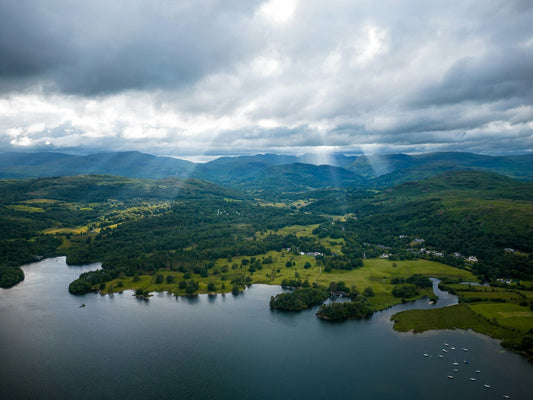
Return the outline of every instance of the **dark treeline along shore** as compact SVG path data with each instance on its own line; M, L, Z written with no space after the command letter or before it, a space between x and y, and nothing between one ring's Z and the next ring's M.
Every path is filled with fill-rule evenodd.
M0 159L0 217L0 287L8 288L25 279L20 265L46 257L65 255L70 266L100 262L103 269L84 273L69 285L70 293L81 294L94 290L105 294L133 289L138 297L148 298L152 292L165 291L178 295L239 292L252 283L281 285L293 291L272 297L270 305L273 309L296 311L320 304L331 295L348 297L350 301L322 306L316 315L325 319L363 318L392 305L426 296L437 302L428 277L439 277L443 288L458 295L461 305L453 315L411 316L398 321L398 329L470 328L503 340L505 346L529 356L533 355L533 182L531 156L490 157L463 153L438 153L415 156L390 155L377 158L336 155L331 166L308 165L306 157L266 155L217 159L205 165L135 153L113 153L80 157L48 153L32 154L2 153ZM435 318L432 324L420 328L417 323ZM370 167L379 161L384 165L378 172ZM480 287L462 282L489 283Z

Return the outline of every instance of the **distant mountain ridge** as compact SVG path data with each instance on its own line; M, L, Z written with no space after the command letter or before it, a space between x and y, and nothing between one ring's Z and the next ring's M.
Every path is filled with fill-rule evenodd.
M491 156L456 152L430 153L417 155L395 154L352 156L336 153L323 158L316 154L292 155L260 154L252 156L222 157L206 163L195 163L176 158L157 156L133 151L91 154L85 156L46 152L34 153L0 153L0 179L104 174L136 178L162 179L173 177L200 179L226 185L259 190L295 191L317 188L351 186L370 187L389 187L408 181L416 181L434 176L448 171L471 170L490 172L521 180L533 180L533 155ZM329 164L322 164L325 159Z
M447 171L462 170L476 170L496 173L520 180L533 180L533 155L491 156L458 152L442 152L440 153L429 153L417 155L396 154L361 156L345 168L357 173L366 178L375 182L377 186L392 186L407 181L415 181L431 177Z
M187 177L194 166L193 162L167 157L161 157L134 151L129 152L118 152L100 153L80 156L60 153L49 153L45 152L33 153L17 153L13 152L0 154L0 178L48 177L53 176L68 176L94 174L105 174L129 177L158 179L170 177Z

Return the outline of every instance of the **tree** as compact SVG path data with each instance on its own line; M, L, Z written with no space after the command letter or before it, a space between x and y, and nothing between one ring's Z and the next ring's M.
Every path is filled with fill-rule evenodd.
M214 292L218 289L216 289L216 284L212 282L209 282L207 288L209 292Z
M166 278L166 282L169 284L171 284L175 282L175 277L172 275L167 275Z
M155 279L155 283L158 284L162 284L164 280L164 276L161 274L157 274Z
M366 287L363 292L363 295L366 297L374 297L375 295L374 291L372 287Z
M69 288L69 292L72 294L82 294L86 293L90 291L92 287L91 283L86 280L87 279L80 278L70 283Z
M199 288L198 283L197 283L194 281L190 281L187 285L185 289L185 292L189 295L190 295L196 292Z

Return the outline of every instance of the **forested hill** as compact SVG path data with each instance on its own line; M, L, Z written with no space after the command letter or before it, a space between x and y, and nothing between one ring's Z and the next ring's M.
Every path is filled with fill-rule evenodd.
M243 193L233 189L220 186L213 183L191 179L170 178L158 180L129 178L107 175L86 175L82 176L72 176L41 178L26 180L8 180L0 181L0 197L3 202L13 202L37 199L45 199L85 203L106 201L110 199L123 201L138 199L151 201L156 200L161 200L219 198L226 198L241 199L245 197Z
M472 170L491 172L522 180L533 180L533 155L492 156L458 152L443 152L414 155L398 154L360 156L345 168L350 170L366 178L377 186L384 187L392 186L407 181L416 181L434 176L447 171Z
M46 177L55 176L68 176L94 174L105 174L130 177L159 179L169 177L188 177L195 164L184 160L167 157L163 157L133 151L129 152L114 152L85 155L72 155L60 153L43 152L33 153L18 153L12 152L0 153L0 178Z
M413 199L417 198L432 197L450 198L459 197L486 199L506 199L515 200L532 201L533 187L533 182L523 182L500 175L492 173L477 171L451 171L440 174L431 178L414 182L407 182L384 191L385 196L398 198L403 197Z
M337 223L321 226L322 235L347 235L341 231L353 233L358 241L383 246L393 253L403 254L413 237L420 239L418 247L423 247L438 260L444 260L449 263L461 262L461 258L453 255L457 252L463 256L475 256L480 260L471 266L480 274L491 278L506 276L523 279L533 279L533 260L527 255L533 253L533 183L514 180L496 174L474 171L455 171L445 173L427 180L407 183L373 194L369 192L338 192L322 193L322 199L305 207L306 211L337 213L335 207L342 212L354 213L358 218L345 223Z

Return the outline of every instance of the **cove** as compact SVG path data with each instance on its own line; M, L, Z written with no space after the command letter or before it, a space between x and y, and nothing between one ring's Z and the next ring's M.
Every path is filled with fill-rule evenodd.
M337 398L378 399L501 399L505 393L514 399L529 399L533 367L519 356L505 350L494 339L468 331L435 331L418 334L393 332L390 315L405 309L431 307L426 299L385 310L366 320L334 323L319 320L315 315L316 308L298 313L273 312L268 308L269 297L282 291L276 286L254 285L240 295L180 297L157 293L147 301L136 299L130 291L113 295L89 294L77 297L68 293L68 284L81 273L99 266L68 267L64 258L55 258L24 266L25 280L13 289L0 289L0 399L123 398L136 399L326 399ZM440 292L439 306L455 303L455 296ZM454 361L460 364L453 380L447 378ZM457 349L443 353L444 342Z

